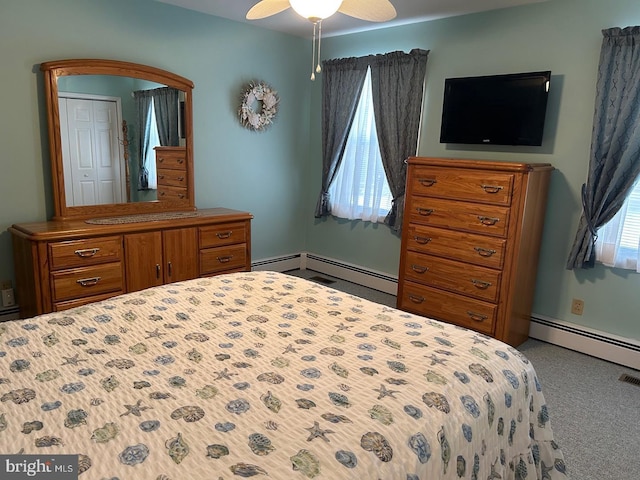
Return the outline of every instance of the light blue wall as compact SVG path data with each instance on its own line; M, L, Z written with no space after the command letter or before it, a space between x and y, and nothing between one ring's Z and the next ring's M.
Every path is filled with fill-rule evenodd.
M67 58L108 58L146 64L172 71L194 81L194 141L196 204L199 208L223 206L253 213L253 258L261 259L304 250L303 210L299 201L303 191L302 168L308 145L309 91L306 50L308 42L302 39L148 0L0 0L0 102L3 114L0 118L0 278L14 279L10 236L6 230L13 223L47 220L53 213L46 120L40 62ZM261 79L271 84L280 94L281 102L275 124L268 132L252 132L240 126L237 115L243 84L254 79Z
M640 275L602 267L587 271L566 271L565 265L581 212L580 187L586 179L594 103L596 74L603 28L640 25L640 3L636 0L550 0L549 2L327 39L323 39L323 53L329 59L417 48L430 50L427 71L427 86L419 153L424 156L508 160L554 164L556 168L551 183L534 307L534 313L633 339L640 340ZM448 77L544 70L553 72L543 147L494 147L472 146L462 149L438 143L444 80ZM307 250L316 253L397 276L400 240L385 227L359 222L308 219L307 224ZM313 212L320 185L320 85L314 85L311 150L307 173L309 212ZM585 300L584 316L570 314L571 299L575 297Z

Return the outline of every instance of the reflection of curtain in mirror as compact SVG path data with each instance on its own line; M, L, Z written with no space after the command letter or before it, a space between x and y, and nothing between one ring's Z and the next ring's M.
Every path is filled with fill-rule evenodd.
M156 89L135 91L134 98L136 106L139 156L138 190L156 189L156 180L154 147L159 145L164 146L178 146L179 142L178 119L178 90L170 87L165 87Z

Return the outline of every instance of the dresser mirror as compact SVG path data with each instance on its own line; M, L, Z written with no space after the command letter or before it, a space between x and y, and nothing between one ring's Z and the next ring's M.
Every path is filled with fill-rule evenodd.
M111 60L75 59L42 63L47 107L55 219L87 218L195 210L193 180L192 81L173 73L145 65ZM173 158L179 157L183 190L179 197L165 197L154 187L155 157L157 144L172 151Z

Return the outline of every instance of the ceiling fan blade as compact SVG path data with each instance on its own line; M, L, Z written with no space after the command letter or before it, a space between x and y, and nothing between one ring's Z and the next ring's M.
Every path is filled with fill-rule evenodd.
M373 22L382 22L391 20L396 17L396 10L389 0L344 0L338 11L349 16L360 19Z
M248 11L246 15L246 20L255 20L265 18L276 14L290 8L289 0L261 0Z

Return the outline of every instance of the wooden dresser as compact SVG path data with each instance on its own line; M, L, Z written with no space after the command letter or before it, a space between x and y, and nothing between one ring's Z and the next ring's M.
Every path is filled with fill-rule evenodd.
M528 339L529 326L550 175L553 169L552 165L488 161L412 157L408 162L397 306L403 310L470 328L516 346Z
M250 228L251 214L223 208L213 208L190 213L181 212L142 216L134 223L126 223L130 218L122 217L123 223L105 224L106 219L96 219L97 223L78 219L13 225L9 230L12 235L16 276L16 294L22 318L55 311L60 311L117 295L171 282L237 271L251 271L251 241Z

